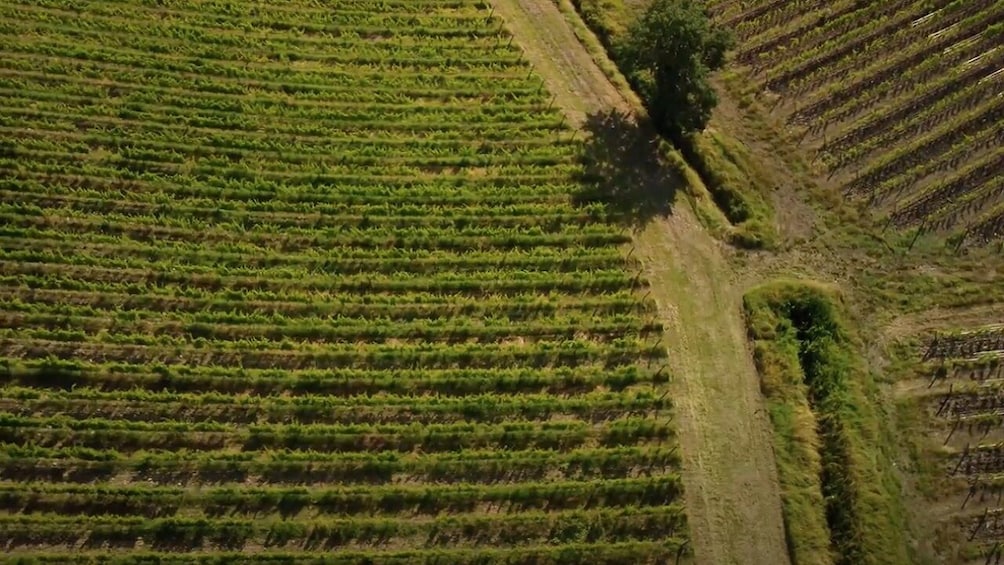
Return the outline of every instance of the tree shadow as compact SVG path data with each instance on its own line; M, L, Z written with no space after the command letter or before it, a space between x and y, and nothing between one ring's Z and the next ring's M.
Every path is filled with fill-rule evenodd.
M575 196L576 204L604 203L617 221L636 230L644 228L653 218L670 216L677 190L684 186L685 180L660 153L660 137L649 124L636 122L632 116L612 111L589 115L583 127L587 135L582 156L583 169L582 178L583 189Z

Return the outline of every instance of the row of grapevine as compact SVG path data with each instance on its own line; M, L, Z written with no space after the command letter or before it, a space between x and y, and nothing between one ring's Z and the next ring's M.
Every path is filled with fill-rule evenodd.
M250 3L237 0L9 0L0 6L0 148L0 546L23 562L384 563L657 563L686 556L689 545L662 327L646 294L646 274L627 248L632 238L607 205L575 203L592 182L580 157L583 147L499 18L484 0L300 0Z
M959 561L964 555L981 557L992 563L1003 539L998 523L1004 491L1000 478L1004 472L1004 444L1000 440L1004 424L1004 375L1001 354L1004 350L1004 335L998 326L985 327L934 333L920 348L919 374L930 376L918 399L929 416L930 443L925 448L939 470L938 487L927 494L933 506L952 507L954 511L941 517L941 526L947 530L945 546L939 550L945 560Z
M1004 34L1004 4L998 0L900 0L889 2L737 2L722 0L709 3L714 16L734 26L743 40L736 56L756 85L781 97L776 110L790 123L807 131L810 145L848 196L868 198L868 203L898 227L920 226L921 231L964 231L963 243L984 243L1003 234L990 211L1004 201L1004 191L992 179L1000 176L975 172L995 170L995 157L1004 139L1000 85L1004 77Z

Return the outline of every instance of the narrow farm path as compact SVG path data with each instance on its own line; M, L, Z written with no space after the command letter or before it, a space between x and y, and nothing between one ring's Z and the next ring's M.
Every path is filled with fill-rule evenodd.
M665 337L673 379L670 391L676 405L676 417L682 455L687 508L697 564L788 564L777 474L768 422L763 406L756 372L749 352L741 309L741 291L718 242L701 226L683 197L678 197L669 215L656 215L635 235L635 252L643 262L666 329ZM493 6L571 121L581 128L591 116L630 112L630 106L593 59L553 0L493 0ZM636 173L632 178L637 182L667 182L647 151L625 154L627 161L619 165ZM654 139L643 127L634 129L642 146Z

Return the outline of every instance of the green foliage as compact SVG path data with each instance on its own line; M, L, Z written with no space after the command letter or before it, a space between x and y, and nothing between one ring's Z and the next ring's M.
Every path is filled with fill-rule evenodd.
M685 171L679 172L682 179L696 173L696 178L688 181L694 189L693 194L701 204L698 209L703 221L713 232L728 236L732 243L745 248L771 248L777 244L777 231L773 212L765 194L771 182L764 178L757 162L749 157L736 141L724 134L710 130L695 131L672 138L676 147L663 150L669 160L680 159L680 153L685 159ZM636 43L628 30L642 25L641 20L635 20L635 13L621 0L575 0L575 5L584 22L594 31L608 51L641 94L651 93L654 85L651 72L645 71L634 72ZM705 21L711 33L720 35L718 42L732 44L721 29L714 29ZM718 207L724 217L702 210L705 205ZM697 61L695 65L698 69L707 67L704 61ZM713 200L713 204L703 204L702 200ZM731 225L723 227L726 219ZM616 83L615 76L607 76Z
M622 245L630 240L606 204L579 205L582 146L491 8L480 2L354 0L331 10L305 0L246 3L173 0L167 20L155 1L99 3L84 11L66 10L65 0L39 0L36 11L0 10L11 39L2 90L5 128L26 133L0 146L0 221L4 226L0 378L0 538L4 548L28 562L381 563L665 563L689 552L665 361L653 304L640 297L646 280Z
M758 175L758 166L738 144L709 129L703 132L688 134L679 146L689 163L698 173L707 187L715 203L733 225L731 239L734 244L747 248L770 248L775 245L777 236L773 211L756 185L762 186L766 184Z
M677 143L686 135L705 129L718 98L709 80L710 73L724 66L726 52L734 45L734 39L728 31L712 23L701 3L694 0L654 0L645 13L633 24L619 47L620 59L625 66L628 75L646 102L650 115L657 127Z
M628 27L624 22L628 13L623 0L573 0L573 4L588 26L598 35L602 42L608 45L624 34Z
M775 433L776 454L782 487L783 505L792 561L801 564L896 564L909 562L898 484L890 469L891 446L885 434L871 378L857 351L860 347L845 321L836 295L820 285L792 282L779 282L758 287L743 297L756 360Z

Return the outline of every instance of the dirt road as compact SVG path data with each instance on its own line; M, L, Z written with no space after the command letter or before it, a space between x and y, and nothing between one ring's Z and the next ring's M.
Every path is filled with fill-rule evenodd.
M741 310L741 289L732 287L733 275L718 242L702 228L685 199L678 196L669 216L655 215L635 237L636 254L643 260L666 329L665 338L673 374L672 394L676 405L688 512L697 564L783 565L789 562L785 544L778 482L767 417L764 413L756 372L749 354ZM572 123L582 126L590 116L629 111L631 106L603 73L552 0L493 0L493 5ZM652 162L626 165L633 170L652 170ZM648 175L650 182L665 182L666 175L655 173ZM638 136L652 135L639 128Z

